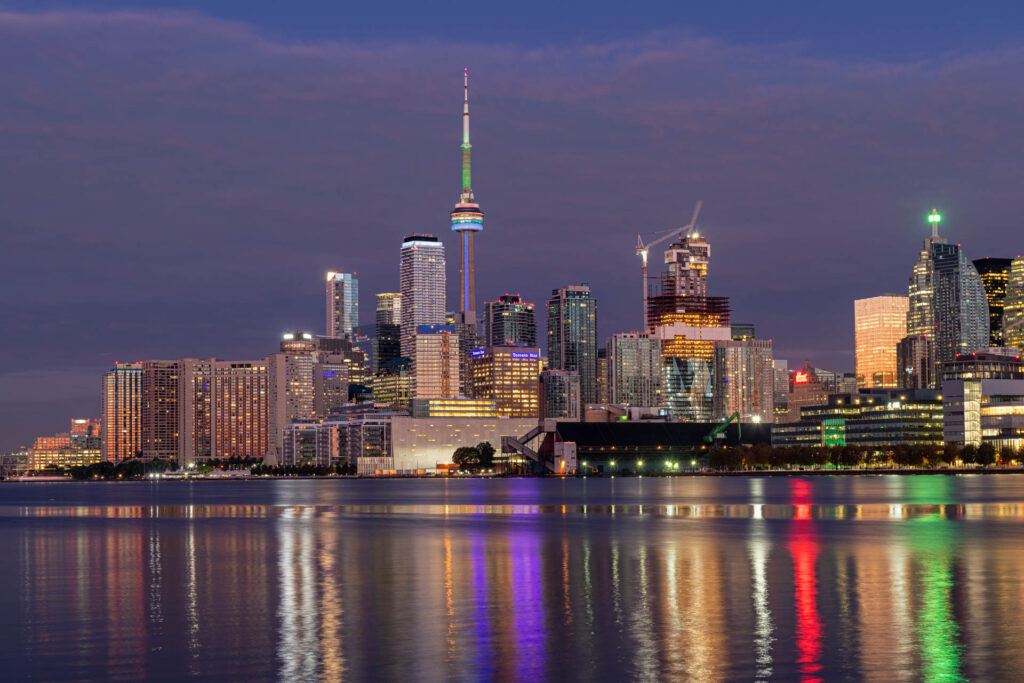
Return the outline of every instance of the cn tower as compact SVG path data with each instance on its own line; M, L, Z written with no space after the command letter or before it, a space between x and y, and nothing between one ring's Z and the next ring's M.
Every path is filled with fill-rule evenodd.
M473 242L475 233L483 230L483 212L475 201L471 185L471 168L470 163L471 149L469 127L468 82L468 68L464 72L464 95L462 155L462 190L459 201L451 212L451 230L461 235L460 286L460 305L458 322L476 327L475 297L475 276Z

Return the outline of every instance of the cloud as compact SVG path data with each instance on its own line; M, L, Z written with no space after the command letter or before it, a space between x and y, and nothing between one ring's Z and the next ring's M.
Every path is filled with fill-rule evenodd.
M320 270L355 269L361 275L364 312L373 292L396 289L398 243L405 233L433 230L445 236L448 211L457 194L461 68L471 67L475 188L488 216L477 246L478 291L483 299L516 290L542 307L551 288L589 280L599 297L602 335L639 326L638 266L631 248L637 232L661 232L686 221L695 200L704 199L703 229L712 244L711 290L732 297L735 318L756 323L784 357L817 348L816 362L847 367L852 339L852 299L902 288L925 228L920 217L933 204L942 205L952 238L964 242L970 256L1011 255L1024 250L1015 221L1024 134L1024 47L893 61L813 56L799 44L747 45L689 33L658 32L627 40L528 47L420 40L400 42L286 41L249 26L190 12L0 12L0 89L0 178L5 194L0 222L0 265L10 286L0 291L0 314L14 323L0 347L6 368L94 367L98 358L185 355L256 356L273 350L278 331L299 325L321 327Z

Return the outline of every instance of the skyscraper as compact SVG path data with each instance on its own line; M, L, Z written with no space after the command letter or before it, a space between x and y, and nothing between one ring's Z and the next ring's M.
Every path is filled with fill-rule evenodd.
M855 358L858 387L898 387L897 345L907 334L908 297L895 294L885 294L880 296L854 300L855 342Z
M985 291L989 312L990 341L989 345L994 347L1003 345L1004 304L1012 259L989 257L972 261L980 277Z
M214 359L202 359L188 358L179 360L178 385L178 464L182 467L206 461L212 457L213 389L213 369Z
M1006 298L1004 304L1004 322L1003 329L1004 345L1017 348L1019 352L1024 353L1024 257L1018 256L1012 261L1009 271Z
M487 346L516 345L537 346L536 320L534 304L523 302L519 294L505 294L492 302L485 302L483 319L484 333L483 344Z
M456 323L471 326L475 329L476 323L475 294L474 235L483 229L483 213L476 201L471 186L471 170L470 159L471 153L468 98L468 68L464 73L464 108L462 116L462 127L463 131L461 148L462 162L462 189L459 200L451 212L451 230L459 234L461 241L460 278L460 307Z
M102 454L105 462L117 463L129 458L141 456L142 452L142 366L138 363L115 363L115 367L105 374L103 381L102 404Z
M446 298L445 251L442 243L434 235L412 235L404 239L401 249L400 267L401 319L401 356L412 357L413 338L421 325L441 325L445 324Z
M376 298L376 310L373 361L373 373L377 372L387 363L401 357L401 293L377 293Z
M330 337L348 338L354 340L355 336L355 331L359 323L358 279L355 273L347 273L328 271L326 285L326 335Z
M932 388L939 388L942 364L954 358L959 353L967 353L989 346L989 317L985 291L977 271L958 245L949 244L938 232L942 217L935 209L927 218L932 230L930 237L925 239L909 281L909 306L907 318L907 336L924 336L928 342L924 347L930 355Z
M957 354L968 354L988 347L990 334L988 306L983 285L975 267L959 245L937 244L933 248L935 331L935 362L940 369L944 363L954 360ZM936 377L941 377L941 372L937 370Z
M651 335L640 333L621 333L608 339L606 348L608 369L609 399L611 403L629 406L661 406L662 383L660 341Z
M580 394L583 404L597 402L597 349L596 345L597 323L597 301L592 297L590 287L587 283L552 290L552 295L547 304L548 363L550 368L577 371L580 377Z
M707 272L711 246L696 230L692 229L669 246L665 253L666 270L658 281L659 292L648 295L646 320L652 335L659 339L661 347L663 404L678 418L687 421L710 421L714 410L714 351L716 342L731 340L729 298L707 296Z
M898 375L897 384L898 388L917 389L928 389L934 385L933 376L934 369L933 355L930 349L931 343L927 335L908 335L899 342L896 350Z

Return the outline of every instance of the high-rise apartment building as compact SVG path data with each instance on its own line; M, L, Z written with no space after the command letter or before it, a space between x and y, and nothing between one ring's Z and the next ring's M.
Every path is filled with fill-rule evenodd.
M534 304L523 302L519 294L505 294L492 302L485 302L484 307L483 328L484 326L483 344L488 346L519 345L532 347L537 346L537 334Z
M115 363L114 368L104 375L102 397L102 453L104 461L114 463L142 455L142 366L138 363Z
M383 365L374 376L374 402L386 404L393 410L398 411L408 411L412 395L412 375L411 360L407 358L401 358L389 362Z
M553 290L547 305L548 364L550 368L579 372L581 401L585 403L597 402L597 300L592 297L590 286L584 283Z
M180 365L179 361L150 360L142 362L142 456L148 459L158 458L177 461L179 453L179 381Z
M715 342L714 377L715 381L713 418L717 420L723 420L738 412L740 422L772 422L774 418L775 370L771 340L742 339Z
M268 462L275 464L280 463L283 444L283 429L295 419L306 419L314 416L314 394L313 371L317 356L317 343L312 334L305 332L291 332L285 334L280 346L280 351L267 357L269 416Z
M213 365L216 359L203 359L188 358L178 361L178 450L177 459L180 467L207 462L212 456L212 435L214 398L213 389Z
M372 369L375 374L386 364L401 357L401 294L389 292L376 294L376 309L373 363Z
M420 325L413 336L412 365L413 377L412 398L456 398L460 392L460 368L459 339L454 326L448 325Z
M400 348L402 357L411 357L413 353L413 339L421 325L441 325L445 324L446 302L445 248L435 235L413 235L405 238L401 247L400 270L401 316L401 337Z
M908 297L895 294L885 294L880 296L854 300L855 341L855 357L857 381L860 388L886 387L897 387L899 371L897 360L897 346L906 335L907 318L909 303Z
M1005 346L1014 347L1024 355L1024 257L1018 256L1012 261L1009 271L1004 309L1003 339Z
M989 347L1003 346L1004 305L1011 266L1013 259L989 257L972 261L982 282L986 297L989 313L989 324L990 332Z
M471 378L470 385L472 398L491 399L495 402L498 416L521 418L539 417L539 393L540 355L538 347L508 346L491 346L485 349L478 349L472 352Z
M622 333L609 338L607 342L607 356L609 399L611 403L629 406L659 406L662 401L662 381L660 340L651 335L643 333Z
M580 377L578 372L556 369L544 369L540 375L541 417L558 419L577 420L581 419L582 411L580 389Z
M330 337L345 338L355 340L355 331L359 324L358 278L355 273L347 273L328 271L326 279L326 335Z
M270 415L270 407L268 381L268 362L264 361L212 361L213 393L214 397L211 426L212 440L212 457L222 459L234 457L246 459L263 459L268 453L268 426Z
M597 355L597 403L604 404L611 402L610 377L608 347L598 348Z

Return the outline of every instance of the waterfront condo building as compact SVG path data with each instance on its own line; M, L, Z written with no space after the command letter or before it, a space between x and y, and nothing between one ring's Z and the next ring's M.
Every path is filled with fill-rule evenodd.
M167 361L157 360L150 360L141 362L142 370L142 456L148 459L158 458L177 461L179 453L179 384L180 362L176 360Z
M212 418L212 456L221 459L236 457L247 459L263 459L268 452L269 397L267 360L255 361L213 361L212 366L213 390L214 398Z
M854 301L855 343L855 357L857 381L860 388L887 387L898 387L897 346L907 334L908 297L895 294L886 294Z
M142 365L138 363L115 363L114 368L104 374L102 392L102 453L104 461L114 463L142 455Z

